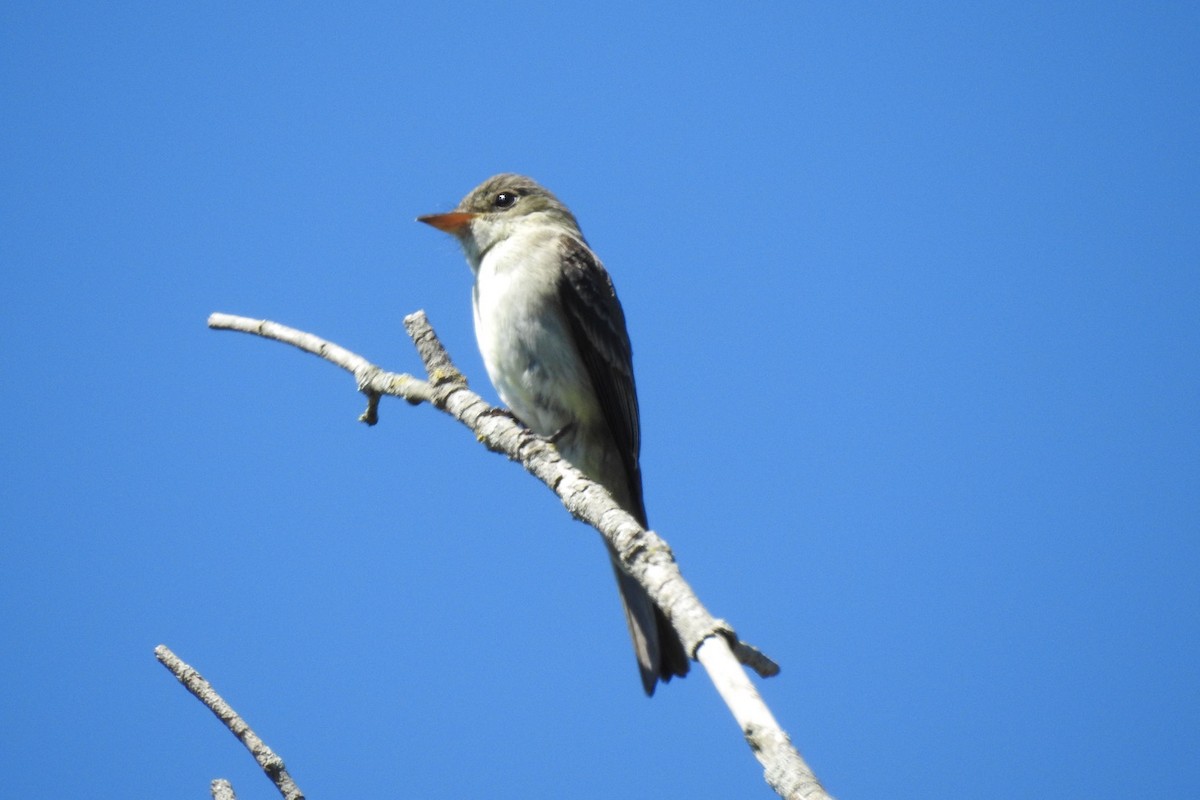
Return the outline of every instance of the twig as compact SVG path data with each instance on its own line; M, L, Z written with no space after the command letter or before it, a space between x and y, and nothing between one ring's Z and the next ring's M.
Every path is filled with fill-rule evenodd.
M282 341L330 361L355 375L358 389L368 396L368 410L359 419L374 425L380 395L395 395L415 404L427 402L465 424L487 448L517 461L555 492L573 516L597 529L614 547L626 570L642 584L676 629L688 653L702 663L732 712L757 759L763 764L765 780L783 797L793 800L818 800L829 797L760 698L739 662L766 678L779 673L779 666L750 645L740 642L729 624L710 615L681 574L667 543L624 511L603 488L560 457L553 445L520 424L510 413L494 408L470 390L421 311L405 317L404 324L427 370L428 381L410 375L386 372L355 354L315 336L271 322L215 313L209 317L208 327L250 333Z
M336 364L354 375L360 391L368 396L368 409L358 418L370 426L378 422L377 408L380 395L387 394L404 398L413 404L431 401L432 387L428 382L407 374L387 373L360 356L314 335L266 320L256 320L227 314L215 313L208 318L208 327L249 333L286 343ZM465 384L465 380L455 370L455 376Z
M285 800L304 800L304 795L288 774L282 759L271 750L198 672L182 661L165 645L155 647L156 658L198 699L212 711L243 744L250 752L263 770L276 786ZM217 781L213 781L212 791L215 798L218 790Z

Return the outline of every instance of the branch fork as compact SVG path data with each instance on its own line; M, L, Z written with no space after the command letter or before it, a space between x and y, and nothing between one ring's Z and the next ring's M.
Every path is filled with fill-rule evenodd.
M404 318L404 325L423 362L427 378L385 371L361 356L314 335L269 321L215 313L208 318L209 328L244 332L287 343L342 367L354 376L357 389L367 397L367 407L358 419L371 426L378 423L380 397L387 395L399 397L414 405L427 403L465 424L483 445L516 461L555 492L572 516L594 527L613 545L626 570L643 585L677 630L690 656L702 664L738 723L754 755L763 764L765 781L783 798L813 800L829 798L739 665L745 665L764 678L777 675L780 667L754 647L739 640L729 624L709 614L681 574L669 545L652 531L645 529L615 502L605 488L591 480L561 457L552 442L531 432L504 409L495 408L469 389L466 379L455 366L422 311ZM265 763L259 762L273 779L283 770L282 761ZM158 658L173 671L170 651L160 645ZM199 691L180 676L180 680L201 698ZM297 788L294 795L284 795L292 800L302 798Z

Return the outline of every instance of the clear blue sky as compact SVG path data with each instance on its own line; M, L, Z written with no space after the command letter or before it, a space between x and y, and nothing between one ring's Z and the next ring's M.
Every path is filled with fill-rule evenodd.
M469 272L452 240L412 220L450 207L477 182L500 170L530 173L569 203L616 280L635 345L649 514L706 604L784 666L761 690L828 788L840 797L1181 797L1194 792L1200 712L1200 18L1196 4L949 4L602 7L461 2L320 8L291 4L4 5L0 13L0 263L3 267L0 483L0 773L12 797L204 797L211 777L230 776L244 798L273 793L231 736L152 659L161 642L202 671L280 753L310 797L771 797L732 722L702 675L643 698L602 545L542 487L436 411L388 402L376 429L355 422L362 404L348 375L280 345L204 328L212 310L270 318L323 335L393 370L419 368L400 319L423 307L475 387L492 397L470 330Z

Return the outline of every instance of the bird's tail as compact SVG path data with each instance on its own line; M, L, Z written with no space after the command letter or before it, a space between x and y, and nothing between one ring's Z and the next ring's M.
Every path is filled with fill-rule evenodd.
M652 600L642 585L621 567L615 555L610 552L614 570L634 647L644 689L648 696L652 696L658 681L667 682L674 676L684 677L689 669L689 660L679 637L661 610Z

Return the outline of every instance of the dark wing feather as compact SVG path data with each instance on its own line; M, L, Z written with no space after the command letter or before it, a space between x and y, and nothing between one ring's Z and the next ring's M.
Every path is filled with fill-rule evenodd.
M559 288L559 295L578 349L598 398L606 422L621 456L629 483L629 492L636 507L630 510L643 525L647 524L643 500L639 461L640 449L639 411L632 367L632 353L623 313L608 273L586 244L570 235L560 238L564 269Z
M564 269L559 288L559 296L576 345L598 398L606 422L623 461L634 508L629 509L644 526L648 525L644 506L639 462L640 446L639 412L632 368L632 354L623 312L608 274L590 249L579 239L565 235L560 241ZM689 660L677 633L640 584L623 570L610 548L614 568L639 664L644 690L652 696L657 681L668 681L673 676L685 676L689 669Z

